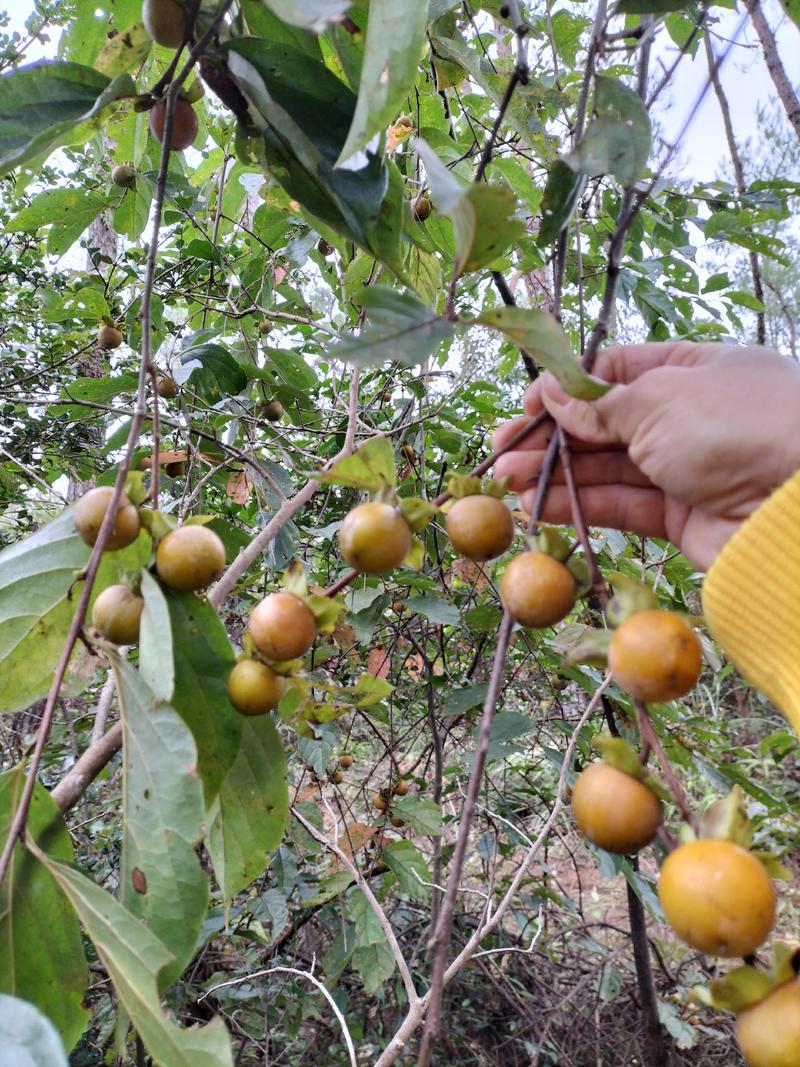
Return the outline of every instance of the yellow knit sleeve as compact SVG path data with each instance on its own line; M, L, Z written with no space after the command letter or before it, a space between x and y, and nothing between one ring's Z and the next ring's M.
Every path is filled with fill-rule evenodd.
M796 731L800 734L800 476L799 472L775 492L748 518L727 543L708 573L703 588L703 611L713 635L741 674L771 700L787 717Z

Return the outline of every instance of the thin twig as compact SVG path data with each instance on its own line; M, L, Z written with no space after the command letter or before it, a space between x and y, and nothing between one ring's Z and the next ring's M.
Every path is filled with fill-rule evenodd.
M376 917L386 937L401 976L410 1004L415 1004L419 998L415 988L411 974L391 923L366 880L351 859L340 847L315 828L296 808L292 808L292 814L313 838L334 854L354 879Z
M341 1027L350 1059L351 1067L357 1067L357 1061L353 1041L343 1015L331 994L322 982L310 971L306 971L286 966L275 966L223 982L216 984L201 995L198 999L198 1004L219 989L236 985L262 977L277 973L290 974L307 979L314 985L325 998L333 1011Z

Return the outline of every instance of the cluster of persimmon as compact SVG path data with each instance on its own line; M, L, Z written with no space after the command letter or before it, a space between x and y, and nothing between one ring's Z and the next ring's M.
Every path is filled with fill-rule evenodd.
M391 825L397 828L405 827L405 821L399 816L392 813L391 807L394 798L406 796L410 790L410 782L401 776L396 778L390 785L376 793L373 797L372 801L374 808L388 818Z
M159 580L168 587L184 591L199 591L206 588L222 574L225 563L225 551L221 538L204 524L188 523L168 531L159 541L155 555L154 569ZM108 640L117 644L134 644L138 642L141 617L144 607L143 598L129 585L121 583L109 586L99 594L93 605L92 624ZM108 485L91 489L75 504L74 519L77 533L86 544L94 546L113 497L114 489ZM104 546L104 551L116 551L129 546L137 539L142 525L139 509L123 492L119 499L112 527Z
M751 958L768 937L776 916L776 895L770 874L762 859L736 840L735 833L717 837L712 823L705 834L679 844L665 859L659 874L658 893L666 920L681 940L698 951L723 958ZM579 776L572 791L572 810L577 824L586 837L601 848L619 854L635 854L653 841L663 821L662 790L644 771L627 765L624 770L606 761L589 765ZM800 982L792 972L791 977L755 999L737 1016L737 1039L750 1067L789 1067L800 1062Z
M247 631L252 654L247 654L237 662L228 679L228 694L233 706L243 714L250 716L265 714L278 705L285 691L287 672L291 670L292 663L302 657L311 647L317 635L317 621L313 612L302 598L289 591L285 590L270 594L258 603L252 611Z

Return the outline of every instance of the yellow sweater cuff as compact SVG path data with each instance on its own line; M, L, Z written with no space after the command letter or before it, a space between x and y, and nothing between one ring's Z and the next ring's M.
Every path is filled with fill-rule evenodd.
M712 633L741 674L771 700L787 717L796 731L800 734L800 476L799 472L768 498L732 536L709 571L703 587L703 610Z

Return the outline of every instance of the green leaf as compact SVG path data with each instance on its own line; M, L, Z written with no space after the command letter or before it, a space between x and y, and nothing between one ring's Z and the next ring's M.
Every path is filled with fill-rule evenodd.
M512 191L506 187L481 184L462 185L443 164L431 147L419 139L416 143L417 151L425 167L432 193L438 209L441 213L452 218L456 241L456 255L455 270L458 275L476 270L496 260L511 246L517 243L525 232L524 221L516 216L516 199Z
M143 681L149 688L153 696L159 700L169 702L173 696L175 676L171 622L167 603L160 586L148 571L144 570L141 577L141 593L144 600L144 609L141 617L139 651L139 669Z
M381 943L355 948L352 957L352 964L361 976L366 994L371 997L392 977L395 969L395 961L388 943L385 940Z
M737 290L732 290L724 295L733 303L738 306L744 307L755 312L759 312L763 313L765 310L763 303L752 294L745 291Z
M94 69L112 78L134 69L145 59L153 46L153 42L142 22L137 22L121 32L110 35L95 59Z
M442 813L440 807L433 801L418 797L413 794L409 794L392 802L392 813L400 816L414 832L430 836L439 836L442 832Z
M337 484L376 492L387 486L395 487L397 475L394 452L391 442L386 438L375 438L350 455L337 462L332 468L318 476L320 481L326 484Z
M69 249L101 211L115 200L116 196L104 196L84 189L67 187L47 190L37 196L6 224L6 229L12 232L35 231L44 226L50 226L47 247L48 253L59 256Z
M442 342L451 339L453 332L452 324L439 316L414 297L385 287L375 286L365 290L360 300L367 311L367 326L358 334L354 334L329 348L330 355L346 360L358 366L370 366L394 360L408 366L418 364L435 352Z
M214 403L226 396L239 394L246 388L248 379L246 374L226 348L213 342L189 346L182 351L180 361L183 366L196 362L201 365L193 369L188 379L189 384L209 402Z
M447 716L461 715L475 707L483 705L488 691L488 685L482 684L449 691L443 705L442 713Z
M581 141L571 153L564 157L564 161L578 173L587 175L614 174L625 187L631 185L641 176L646 165L651 145L651 130L647 109L638 94L614 78L596 76L595 83L594 116Z
M338 21L351 5L352 0L263 0L264 4L280 19L284 22L311 30L316 33L322 32L328 23Z
M196 770L197 752L190 730L173 708L158 699L132 665L116 656L112 657L123 720L123 841L120 875L120 900L130 913L139 917L175 958L158 976L162 990L176 981L194 954L207 910L209 886L195 850L204 835L205 809L201 784Z
M236 37L224 45L231 74L256 115L260 114L265 121L262 141L265 162L287 193L315 218L370 251L402 279L403 267L400 247L402 200L402 182L397 180L396 168L389 167L380 151L351 159L346 167L335 166L351 127L357 99L346 85L330 71L319 56L278 41Z
M153 183L143 175L138 175L134 186L126 190L114 211L113 218L114 231L134 241L141 237L147 227L154 190Z
M0 991L29 1001L48 1017L69 1050L76 1044L87 1022L88 1014L81 1005L90 980L79 926L73 911L46 870L20 843L14 848L8 873L0 888ZM67 863L74 861L70 835L56 806L45 789L36 784L27 823L28 833L57 857ZM0 840L5 842L25 781L24 766L20 766L0 776ZM9 1024L0 1011L0 1034ZM7 1047L0 1037L0 1063ZM35 1061L50 1064L49 1060Z
M541 222L537 238L537 245L544 246L554 242L568 223L584 185L584 178L561 159L556 159L551 166L541 205Z
M48 856L28 838L27 845L44 864L76 911L112 981L119 1000L153 1059L161 1067L196 1067L200 1062L205 1067L234 1067L227 1030L221 1019L216 1019L205 1026L183 1029L171 1021L162 1011L158 990L158 976L174 959L157 937L108 893L78 871Z
M68 1067L67 1057L58 1034L51 1021L31 1004L23 1000L0 994L0 1067L22 1067L26 1065L46 1067Z
M0 711L14 711L25 708L48 692L80 596L81 582L73 587L71 599L67 596L76 576L88 562L92 550L78 538L74 528L73 508L69 508L51 522L0 552ZM93 589L93 599L108 585L121 581L144 564L149 556L151 543L148 535L143 531L134 544L123 550L104 554ZM87 653L83 643L79 642L73 654L66 678L66 694L81 692L93 677L93 667L86 675Z
M108 77L90 68L77 63L58 61L43 61L12 70L0 77L0 173L4 173L62 144L74 128L97 117L109 104L122 97L136 95L135 85L128 75L123 75L111 82Z
M577 361L562 326L550 313L543 310L503 306L486 311L475 321L499 330L524 351L537 363L553 373L568 394L582 400L598 399L612 387L586 373Z
M85 285L76 291L57 296L57 304L45 304L44 319L50 322L73 320L98 323L111 317L109 305L102 291L91 285ZM75 379L77 383L93 381L97 385L98 379ZM135 380L135 375L121 375L120 378L131 378ZM57 295L48 293L48 297ZM74 387L75 381L70 386Z
M421 595L410 597L406 602L406 606L409 611L419 614L436 624L448 626L460 626L461 621L460 612L457 606L446 601L440 597L432 595Z
M236 760L225 778L212 813L208 844L217 880L226 904L264 871L272 851L280 844L288 821L289 805L286 758L275 726L270 715L245 719L240 748Z
M800 0L781 0L782 5L787 14L800 29Z
M191 593L165 590L172 626L175 667L175 683L172 705L192 731L197 748L199 773L203 783L207 806L213 801L238 754L243 726L243 718L230 703L227 693L227 679L236 660L226 631L212 606Z
M430 890L422 882L431 883L431 874L423 855L410 841L404 840L394 841L382 850L381 857L397 879L401 891L412 897L418 897L426 895Z
M357 103L351 126L339 158L340 163L345 162L356 152L365 148L373 136L383 132L399 111L406 96L414 86L428 19L428 0L371 0Z
M699 1001L717 1010L732 1011L739 1012L760 1001L771 992L774 985L774 978L763 971L749 965L744 965L735 968L720 978L711 982L710 987L693 989L693 996Z

